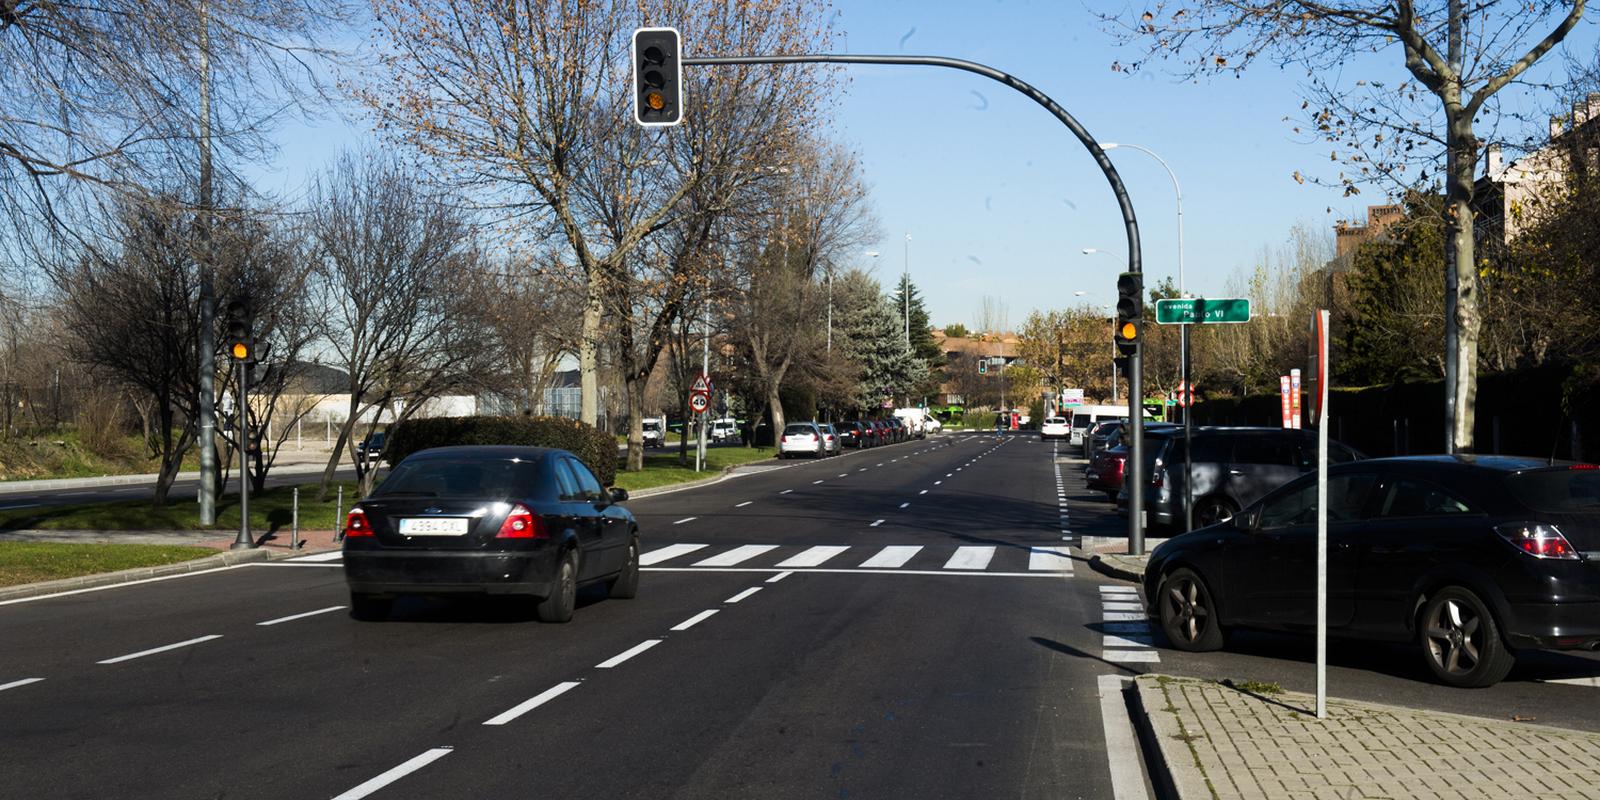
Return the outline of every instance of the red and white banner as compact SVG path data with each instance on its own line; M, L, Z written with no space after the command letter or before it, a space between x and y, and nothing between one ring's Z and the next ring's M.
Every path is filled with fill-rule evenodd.
M1292 427L1296 429L1302 428L1302 403L1301 396L1302 382L1301 369L1290 369L1290 394Z
M1280 385L1282 428L1293 428L1291 398L1290 400L1291 386L1291 380L1289 376L1280 376Z

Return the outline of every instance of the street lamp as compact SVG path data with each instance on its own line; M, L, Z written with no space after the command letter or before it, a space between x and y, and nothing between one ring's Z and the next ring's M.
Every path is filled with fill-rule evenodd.
M905 346L908 353L910 351L909 340L909 244L912 238L911 234L905 234L903 279L901 288L904 308L904 326Z

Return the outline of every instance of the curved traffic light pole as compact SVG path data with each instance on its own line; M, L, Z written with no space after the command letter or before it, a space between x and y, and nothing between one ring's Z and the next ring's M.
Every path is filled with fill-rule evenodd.
M1093 157L1110 184L1122 214L1126 232L1130 272L1142 274L1142 260L1136 215L1126 189L1112 162L1097 142L1073 116L1048 96L1029 84L1003 71L971 61L937 56L799 54L783 55L684 57L680 63L684 66L702 66L818 63L930 66L962 70L992 79L1024 95L1043 107L1064 124ZM1144 552L1143 530L1145 475L1143 455L1142 392L1142 338L1129 360L1129 381L1128 410L1131 433L1126 478L1129 489L1129 554L1140 555Z

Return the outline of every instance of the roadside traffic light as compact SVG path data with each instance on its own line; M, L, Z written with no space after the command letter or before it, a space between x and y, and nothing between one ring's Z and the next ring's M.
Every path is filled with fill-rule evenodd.
M247 305L243 301L235 300L228 304L226 311L228 330L225 343L228 354L237 361L252 361L256 349L253 337L251 316Z
M986 357L978 360L978 372L980 375L987 374L988 370L989 359Z
M1113 338L1120 353L1131 356L1138 352L1143 323L1142 317L1143 301L1142 274L1132 272L1124 272L1119 275L1117 283L1118 294L1116 327Z
M676 28L640 28L635 31L632 48L635 120L638 124L648 127L672 126L682 121L682 85L680 65L680 36Z

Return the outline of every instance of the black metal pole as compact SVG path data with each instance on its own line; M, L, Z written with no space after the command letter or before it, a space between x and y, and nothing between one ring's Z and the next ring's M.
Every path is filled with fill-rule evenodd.
M1190 324L1181 324L1182 373L1181 390L1185 445L1184 484L1184 501L1185 531L1191 531L1193 527L1193 490L1192 449L1192 409L1194 401L1194 394L1189 383L1191 360Z
M846 64L931 66L962 70L995 80L1030 98L1062 122L1089 152L1107 179L1119 205L1126 232L1130 272L1142 273L1142 257L1136 216L1125 186L1109 158L1097 142L1071 114L1044 93L1014 76L989 66L965 60L934 56L814 54L792 55L723 56L682 58L683 66L831 63ZM1130 453L1127 479L1130 488L1129 554L1143 554L1144 485L1141 359L1142 343L1129 358L1129 382Z
M242 360L235 360L238 381L237 416L238 414L237 431L239 443L239 509L240 515L239 532L230 549L251 549L256 546L250 531L249 510L248 452L249 444L248 417L248 365Z

